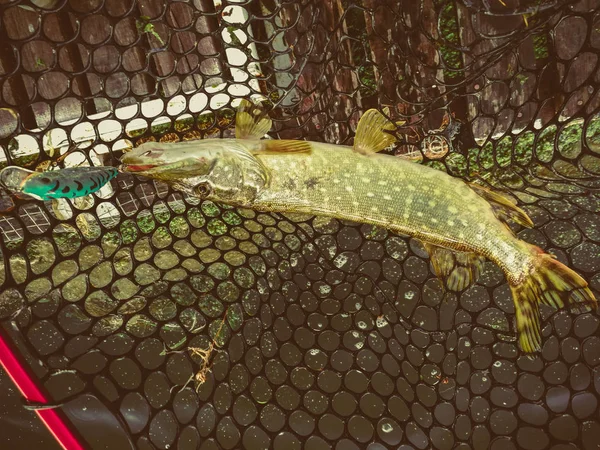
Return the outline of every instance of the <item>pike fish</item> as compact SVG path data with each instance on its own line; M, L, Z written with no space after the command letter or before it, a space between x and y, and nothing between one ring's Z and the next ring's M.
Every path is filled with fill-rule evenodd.
M475 282L486 257L502 269L510 286L516 311L516 323L520 347L527 354L541 349L540 303L557 308L567 306L582 312L597 308L596 299L583 278L543 250L516 237L507 224L509 220L531 228L533 223L526 213L501 194L451 176L443 172L401 158L377 153L393 143L395 138L388 132L396 128L379 111L371 109L362 116L358 124L353 147L297 140L277 140L261 139L271 129L271 121L260 105L243 100L236 114L236 139L209 139L176 143L147 142L122 156L122 170L166 182L176 189L200 198L260 211L308 213L375 225L422 240L430 255L433 269L448 290L462 291Z
M35 172L15 166L9 166L0 171L0 183L9 190L16 193L23 193L43 201L54 199L83 197L99 190L119 173L116 167L76 167L44 172Z

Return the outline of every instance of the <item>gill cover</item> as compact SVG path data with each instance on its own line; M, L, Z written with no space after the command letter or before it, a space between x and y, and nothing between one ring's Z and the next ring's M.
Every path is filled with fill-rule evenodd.
M254 156L249 148L240 140L216 140L212 151L219 154L214 158L209 173L196 177L192 180L195 184L194 195L203 198L244 206L249 206L261 190L267 186L269 182L268 170L259 159Z

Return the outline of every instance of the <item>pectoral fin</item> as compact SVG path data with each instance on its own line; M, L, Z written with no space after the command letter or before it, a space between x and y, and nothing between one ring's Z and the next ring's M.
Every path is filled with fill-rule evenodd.
M272 123L265 108L261 104L252 102L243 98L238 107L236 118L236 124L235 133L237 139L260 139L271 129Z
M253 152L253 154L289 153L309 153L312 149L310 142L298 140L263 140L259 149Z
M379 111L375 109L368 109L360 119L358 124L354 143L353 150L359 153L366 155L379 152L394 143L396 138L392 135L384 131L395 131L395 126Z
M490 203L497 218L505 222L510 219L519 224L529 228L533 227L533 223L527 214L520 208L511 202L510 199L501 194L492 191L482 186L471 183L468 185L479 195Z
M425 243L424 245L430 256L433 267L436 274L442 281L445 287L450 291L459 292L466 289L476 282L479 277L485 259L475 253L457 252L430 244Z

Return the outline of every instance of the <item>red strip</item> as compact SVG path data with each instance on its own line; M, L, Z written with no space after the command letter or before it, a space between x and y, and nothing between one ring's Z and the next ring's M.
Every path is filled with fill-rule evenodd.
M154 165L126 165L125 168L126 171L133 172L144 171L152 168L156 166Z
M5 338L4 333L0 332L0 363L4 368L9 376L25 398L27 400L38 403L47 403L48 399L42 392L28 371L21 363L19 359ZM35 411L60 445L66 450L84 450L84 448L73 434L61 416L53 409Z

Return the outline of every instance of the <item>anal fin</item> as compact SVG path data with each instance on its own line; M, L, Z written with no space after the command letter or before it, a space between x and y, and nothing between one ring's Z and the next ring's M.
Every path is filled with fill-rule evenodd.
M442 280L444 287L450 291L457 292L463 291L476 282L480 275L485 258L474 253L459 252L430 244L424 242L424 247L430 255L431 261L436 275Z
M395 125L390 122L381 112L375 109L368 109L360 119L358 124L354 141L353 150L359 153L366 155L378 152L393 144L396 140L394 136L386 132L395 130Z
M477 184L469 183L469 186L479 195L490 203L498 219L505 221L510 219L519 224L529 228L533 227L534 225L528 215L520 208L510 201L510 199L501 194L497 193Z

